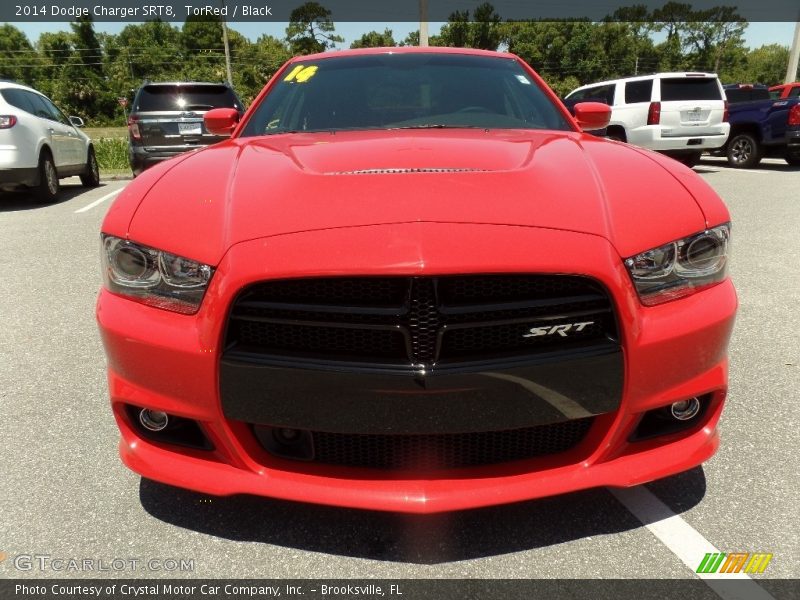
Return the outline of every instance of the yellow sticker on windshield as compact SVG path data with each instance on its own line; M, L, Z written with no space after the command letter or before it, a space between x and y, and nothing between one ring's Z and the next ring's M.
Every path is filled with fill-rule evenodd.
M290 82L294 81L300 83L308 81L316 72L318 70L318 66L309 66L297 65L284 79L285 82Z

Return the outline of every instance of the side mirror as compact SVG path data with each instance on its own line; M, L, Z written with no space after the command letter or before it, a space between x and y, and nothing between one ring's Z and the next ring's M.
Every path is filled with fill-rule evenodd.
M611 116L611 109L608 105L598 102L581 102L574 105L574 113L578 126L584 131L589 131L602 129L608 126Z
M236 109L230 108L216 108L205 113L204 118L205 128L211 133L217 135L230 135L234 130L240 119L240 114Z
M82 118L77 116L70 116L69 119L70 123L74 126L80 128L84 127L85 124Z

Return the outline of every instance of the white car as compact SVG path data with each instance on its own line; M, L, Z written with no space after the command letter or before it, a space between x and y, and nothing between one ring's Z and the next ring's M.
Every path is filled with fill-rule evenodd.
M730 131L730 125L727 121L727 104L722 86L716 74L679 72L655 74L605 81L581 87L571 92L565 99L570 102L594 100L608 104L612 109L611 120L606 133L608 137L667 154L689 165L696 164L703 151L716 149L724 146Z
M31 88L8 82L0 82L0 190L30 188L38 199L45 202L54 200L58 194L60 178L78 175L83 185L89 187L98 186L100 181L98 164L90 138L77 128L83 124L79 117L67 117L47 97Z

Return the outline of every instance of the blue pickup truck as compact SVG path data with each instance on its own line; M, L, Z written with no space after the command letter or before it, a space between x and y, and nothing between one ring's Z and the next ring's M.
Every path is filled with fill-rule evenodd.
M733 84L723 86L728 101L731 130L728 140L719 153L726 156L730 165L736 168L751 168L757 165L764 156L783 157L789 165L800 166L800 98L771 99L767 86Z

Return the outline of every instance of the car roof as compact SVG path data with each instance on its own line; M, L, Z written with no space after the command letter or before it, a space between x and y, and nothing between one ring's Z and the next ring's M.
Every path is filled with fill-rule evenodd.
M185 85L187 86L191 85L228 86L227 82L218 82L196 81L163 81L161 82L147 82L142 84L141 87L154 86L181 86Z
M26 90L31 91L44 96L45 95L35 89L28 86L11 81L5 80L0 80L0 88L9 89L13 88L16 89L22 89Z
M470 48L450 47L431 47L404 46L400 47L385 47L352 49L332 51L302 56L296 56L289 61L294 62L313 60L322 60L341 57L388 54L456 54L518 59L517 55L510 53Z
M663 72L653 74L633 76L608 80L591 83L575 88L574 92L586 88L604 85L608 85L623 82L648 80L649 79L678 78L682 77L687 78L691 77L704 78L718 78L717 74L713 73L699 72Z

